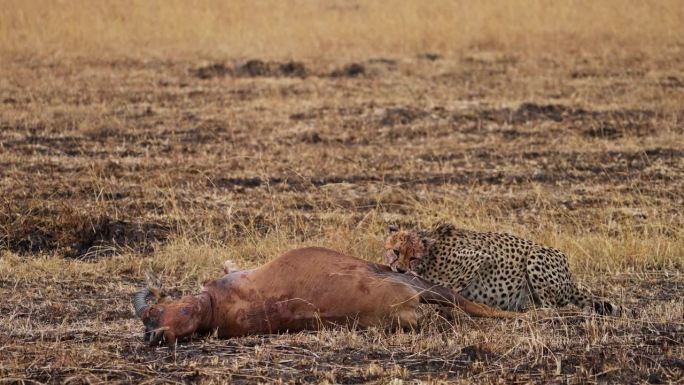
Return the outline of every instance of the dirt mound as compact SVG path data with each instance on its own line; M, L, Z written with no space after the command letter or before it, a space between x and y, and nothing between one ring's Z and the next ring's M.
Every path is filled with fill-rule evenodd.
M427 53L419 54L417 57L420 59L430 61L436 61L442 58L442 56L436 53L426 52Z
M546 119L559 122L563 120L564 117L572 113L572 109L563 105L551 104L540 105L533 103L523 103L515 112L513 115L513 120L517 122L524 122L534 120Z
M192 71L194 76L200 79L209 79L217 77L223 77L229 75L233 73L232 69L220 63L216 63L200 67Z
M200 67L191 71L194 76L200 79L208 79L227 76L246 77L297 77L304 78L310 73L304 64L300 62L292 61L282 63L276 62L269 62L256 59L252 59L232 67L227 66L221 63L216 63Z
M235 76L244 77L296 77L303 78L308 76L309 72L304 64L300 62L292 61L282 63L274 62L268 62L256 59L253 59L236 66L234 72Z
M366 68L363 64L357 63L351 63L339 69L332 71L329 76L334 78L345 77L358 77L363 76L367 74Z
M381 125L392 126L402 124L408 124L416 120L424 117L429 114L425 111L415 108L397 107L393 107L385 110L380 121Z

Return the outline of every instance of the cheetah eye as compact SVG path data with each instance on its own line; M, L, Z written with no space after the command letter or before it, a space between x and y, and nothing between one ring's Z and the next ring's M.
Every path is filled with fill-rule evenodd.
M400 254L400 250L398 249L393 249L393 253L398 257Z

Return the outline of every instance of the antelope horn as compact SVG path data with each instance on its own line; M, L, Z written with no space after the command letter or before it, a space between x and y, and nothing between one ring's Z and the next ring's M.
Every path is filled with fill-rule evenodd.
M146 302L147 297L150 295L151 291L148 287L135 294L132 301L137 317L141 318L143 313L147 308L148 306Z

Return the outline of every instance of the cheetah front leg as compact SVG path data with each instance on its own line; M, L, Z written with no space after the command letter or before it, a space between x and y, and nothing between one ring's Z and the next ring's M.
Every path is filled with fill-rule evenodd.
M450 255L450 262L447 268L447 273L450 278L447 286L454 291L460 294L469 300L489 305L490 306L499 307L498 299L493 291L495 290L492 286L493 281L492 276L495 264L494 259L491 255L481 250L476 249L464 248L455 252Z
M552 259L558 259L553 258L546 252L537 252L531 253L528 259L526 267L526 276L527 284L535 306L542 308L555 308L564 306L568 303L561 295L565 280L562 279L563 271L562 266Z

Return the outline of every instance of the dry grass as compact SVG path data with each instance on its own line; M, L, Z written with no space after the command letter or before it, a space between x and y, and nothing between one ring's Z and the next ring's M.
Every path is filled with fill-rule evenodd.
M0 11L0 49L22 54L106 56L129 55L134 54L172 56L201 54L211 56L282 58L358 57L413 54L417 52L453 53L475 46L537 51L590 49L603 52L627 44L634 49L656 51L673 43L679 43L684 35L684 8L678 0L651 2L615 0L599 1L563 1L527 0L514 2L486 0L475 3L468 1L316 1L227 1L207 0L190 2L179 0L96 2L91 1L5 0Z
M682 290L684 283L684 78L682 9L675 0L654 4L606 2L428 3L298 2L296 7L279 2L197 2L189 9L172 2L69 2L5 1L0 14L0 297L0 378L9 382L274 382L382 383L415 380L489 383L544 382L567 383L682 381L684 332ZM387 223L424 226L443 220L479 230L509 231L564 250L579 281L629 307L630 313L621 319L560 315L518 322L487 320L442 320L428 308L421 329L411 333L339 330L227 340L203 339L181 345L176 353L142 347L141 330L129 306L130 294L143 284L145 269L157 272L175 296L196 291L204 280L218 276L226 258L248 268L301 244L326 246L378 261Z

